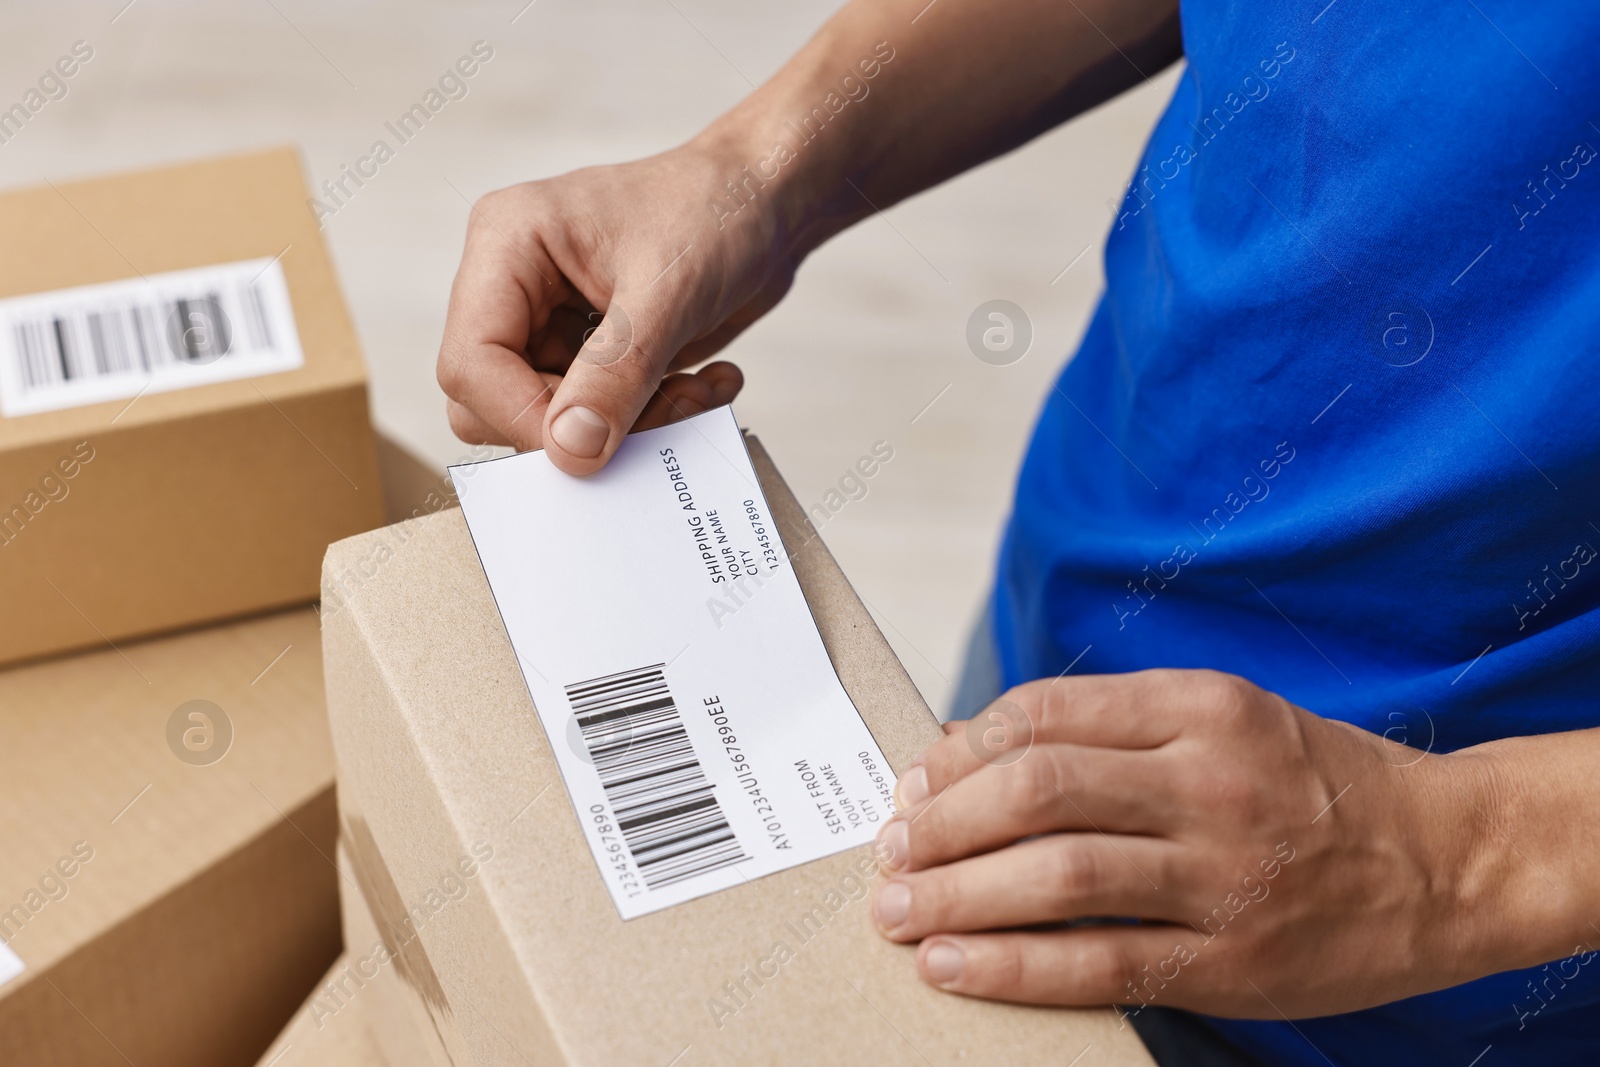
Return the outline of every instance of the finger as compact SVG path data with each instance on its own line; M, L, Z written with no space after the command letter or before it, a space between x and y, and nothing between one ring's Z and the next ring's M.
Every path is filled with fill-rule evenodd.
M511 443L497 431L475 415L467 408L454 400L447 399L447 416L452 432L462 441L471 444L508 445Z
M531 334L527 348L527 359L532 366L541 371L564 374L588 337L602 323L603 315L594 309L579 294L573 293L567 303L553 309L544 328Z
M933 934L997 929L1110 915L1177 921L1185 919L1184 894L1174 883L1172 869L1179 855L1177 846L1154 838L1089 834L1050 834L993 852L924 871L897 876L879 886L873 898L873 916L883 933L894 941L914 941Z
M583 345L546 410L543 435L547 453L557 466L571 474L588 474L604 465L655 393L669 362L683 344L684 315L672 292L663 287L647 295L621 289L610 298L602 322Z
M903 775L897 801L905 808L985 766L1016 762L1030 746L1044 742L1131 749L1153 749L1174 740L1193 719L1192 699L1186 690L1194 687L1183 676L1201 672L1147 671L1128 674L1075 677L1036 681L1015 687L930 748L915 763L923 772Z
M634 431L665 425L731 402L742 388L744 375L731 363L720 362L709 365L693 374L673 374L666 377L633 426Z
M1158 832L1168 820L1163 801L1170 793L1165 762L1148 753L1065 745L1039 745L1014 764L984 767L891 819L878 836L887 854L886 865L895 870L919 870L993 850L1035 834L1077 830L1141 834Z
M674 374L665 378L632 427L630 432L662 426L705 411L711 406L712 392L710 384L693 374Z
M465 253L454 283L438 363L438 379L446 394L519 449L538 448L542 442L543 416L553 394L522 355L533 332L544 329L552 309L564 299L566 290L555 267L534 240L518 247L475 206Z
M1169 987L1184 980L1187 968L1197 964L1205 941L1184 926L1130 925L1083 926L1060 931L987 933L939 936L922 941L917 953L917 969L924 980L946 991L995 1000L1066 1006L1174 1002L1175 991Z

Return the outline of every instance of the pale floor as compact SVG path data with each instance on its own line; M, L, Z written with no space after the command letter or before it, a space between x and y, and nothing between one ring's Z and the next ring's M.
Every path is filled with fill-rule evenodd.
M440 465L466 455L446 425L433 365L471 198L503 185L657 151L684 140L776 69L836 5L805 0L549 0L446 4L314 4L301 0L38 2L11 2L0 16L0 99L8 106L80 38L95 49L66 98L48 105L0 154L0 187L14 187L286 143L298 144L315 183L353 162L478 39L495 49L464 99L451 103L331 220L325 230L372 370L374 415L379 426ZM1100 251L1115 198L1176 78L1173 71L1012 155L860 225L813 256L785 303L729 350L750 381L735 411L762 438L802 501L815 504L878 440L890 443L895 458L823 528L823 534L931 704L942 709L955 679L967 629L987 587L1018 461L1045 390L1081 334L1101 285ZM1012 300L1031 315L1035 340L1022 361L1000 368L976 360L964 340L968 314L991 298Z

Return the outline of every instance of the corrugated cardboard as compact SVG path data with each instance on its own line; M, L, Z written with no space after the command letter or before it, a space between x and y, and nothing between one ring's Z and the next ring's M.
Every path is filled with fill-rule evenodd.
M38 495L40 480L83 444L93 457L66 485L70 492L24 520L0 548L0 664L315 600L320 559L328 542L379 525L384 514L367 411L366 371L331 264L309 209L301 171L293 151L275 151L0 195L0 298L280 254L306 363L289 372L12 418L0 417L0 516Z
M258 1062L257 1067L390 1067L393 1062L385 1056L377 1038L377 1022L371 1017L366 1001L354 1001L344 1011L329 1013L322 1007L320 988L295 1014L289 1024ZM323 985L339 982L353 964L349 955L340 957L324 977Z
M384 872L357 869L343 836L338 854L341 877L341 914L349 967L323 983L317 1013L325 1015L332 1006L359 1001L387 1061L406 1067L460 1067L471 1063L470 1053L458 1048L456 1058L445 1048L443 1035L434 1025L418 991L429 984L419 970L428 966L419 944L414 944L417 931L416 920L386 921L380 930L375 902L391 897L381 908L388 914L409 916L412 907L396 902L398 891L394 886L373 880ZM352 827L344 826L341 834L348 835Z
M253 1063L340 951L333 762L326 725L317 616L307 609L0 672L0 784L0 931L28 968L0 989L0 1063L9 1067L223 1067ZM184 762L168 737L173 711L196 699L214 703L212 745L220 746L224 721L232 726L232 743L215 763ZM189 756L204 761L220 749Z
M341 814L354 864L370 884L393 887L370 895L379 926L404 924L403 908L429 902L402 975L416 1010L458 1064L730 1064L797 1062L893 1065L1064 1062L1082 1053L1080 1067L1150 1064L1132 1029L1120 1029L1111 1010L1062 1011L989 1003L941 994L915 978L910 947L893 945L875 933L856 877L874 871L868 846L624 923L609 898L578 825L459 512L448 511L334 545L324 575L345 591L339 611L324 613L330 714L340 773ZM897 772L940 734L933 717L821 542L806 536L803 513L759 446L751 441L757 472L803 588L841 680ZM457 899L428 895L468 857L479 858L469 891ZM782 939L795 955L771 974L773 948ZM357 570L366 578L354 586L342 579Z
M386 520L390 525L457 505L453 487L444 473L379 431L375 436L379 475L382 486Z
M24 957L29 969L0 990L0 1064L123 1063L119 1050L164 1063L247 1063L282 1021L339 944L330 860L335 825L331 752L326 739L317 619L307 610L0 672L0 720L9 742L0 754L6 806L0 817L0 933ZM168 748L165 719L178 704L200 696L226 709L239 747L211 766L182 765ZM380 433L376 440L385 499L394 520L438 509L443 475ZM54 871L48 891L38 881Z
M337 859L340 876L340 910L346 951L330 969L273 1045L261 1056L258 1067L458 1067L470 1061L463 1060L454 1065L443 1053L434 1029L418 1029L427 1016L414 1005L415 993L401 975L406 933L397 927L381 933L367 898L372 890L363 883L341 838ZM398 466L385 453L386 440L380 437L380 462ZM424 476L428 468L418 463L411 473ZM417 485L429 486L430 479L422 478ZM422 495L407 494L422 501L431 486Z

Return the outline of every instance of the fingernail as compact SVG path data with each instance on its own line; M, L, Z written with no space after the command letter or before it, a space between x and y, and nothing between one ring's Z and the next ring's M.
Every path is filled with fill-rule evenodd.
M928 797L930 792L927 772L923 766L914 766L900 778L895 790L898 807L903 810L915 805Z
M898 870L904 866L909 852L909 837L907 825L902 820L891 820L880 834L878 839L880 864L892 870Z
M957 944L947 941L939 941L930 946L924 958L924 969L928 979L936 984L945 985L958 979L964 965L964 952Z
M595 412L585 407L575 406L567 409L557 416L551 427L551 435L557 445L575 457L588 459L598 456L604 448L609 436L609 428L606 422Z
M875 899L873 907L874 916L880 925L886 929L892 929L902 924L908 916L911 903L911 890L904 882L890 882L881 889Z

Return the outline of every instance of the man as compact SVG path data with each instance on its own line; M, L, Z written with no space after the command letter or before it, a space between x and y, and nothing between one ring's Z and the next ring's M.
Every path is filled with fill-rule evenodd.
M742 378L725 362L690 371L780 300L806 253L854 221L1038 135L1186 55L1187 67L1111 226L1104 302L1045 406L1020 477L990 613L968 676L1012 689L903 776L873 914L888 938L917 942L920 975L950 993L1058 1005L1120 1004L1164 1062L1593 1064L1600 941L1600 431L1590 398L1600 385L1599 130L1587 110L1600 96L1600 8L1460 0L1432 6L1183 2L1091 0L858 0L845 6L778 75L685 147L629 165L588 170L491 194L475 209L438 366L461 437L545 450L577 476L600 468L627 432L729 401Z

